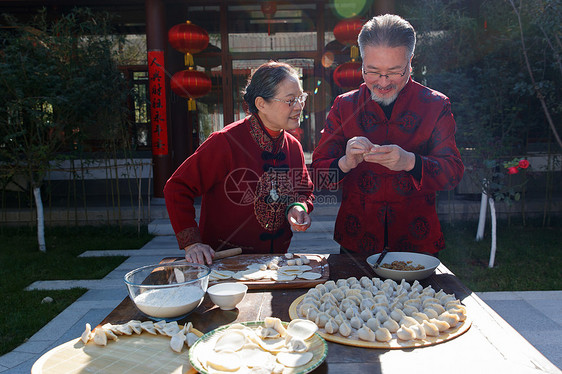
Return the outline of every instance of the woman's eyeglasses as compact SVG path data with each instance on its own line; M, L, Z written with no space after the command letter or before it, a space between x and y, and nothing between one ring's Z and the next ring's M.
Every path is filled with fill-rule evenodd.
M292 107L293 107L298 101L301 106L305 106L304 105L307 99L308 95L307 93L304 93L299 96L293 98L289 100L284 100L276 98L272 98L272 100L273 100L285 103Z

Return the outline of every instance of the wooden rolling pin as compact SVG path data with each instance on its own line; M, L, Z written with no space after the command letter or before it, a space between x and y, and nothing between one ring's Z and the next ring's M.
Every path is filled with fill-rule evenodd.
M213 260L223 259L224 258L233 256L238 255L242 253L242 249L239 247L235 247L237 248L232 248L215 252L215 256L214 256Z

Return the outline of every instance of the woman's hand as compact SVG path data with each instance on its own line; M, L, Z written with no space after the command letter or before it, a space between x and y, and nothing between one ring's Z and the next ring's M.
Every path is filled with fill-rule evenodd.
M291 207L288 213L287 218L290 224L293 231L299 231L303 232L307 230L311 225L311 221L310 217L306 211L300 205L295 205Z
M195 263L211 265L215 254L215 251L209 246L205 244L201 243L195 243L185 247L185 257L188 262L193 262Z

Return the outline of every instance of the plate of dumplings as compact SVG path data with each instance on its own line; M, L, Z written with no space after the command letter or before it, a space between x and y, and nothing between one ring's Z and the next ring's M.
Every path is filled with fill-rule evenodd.
M359 279L352 277L335 281L331 280L309 289L307 293L294 300L289 309L289 314L292 319L305 319L315 322L319 328L318 333L328 341L359 347L391 349L423 347L440 343L450 340L466 332L471 327L471 322L467 315L466 307L452 294L447 294L442 290L436 291L430 286L424 288L417 280L410 283L404 280L399 283L390 279L370 278L365 276Z

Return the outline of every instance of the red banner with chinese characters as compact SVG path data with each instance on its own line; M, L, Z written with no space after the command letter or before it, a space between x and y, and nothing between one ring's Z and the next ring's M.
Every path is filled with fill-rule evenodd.
M166 113L166 101L164 51L148 51L149 92L152 132L152 151L153 155L168 155L168 150L167 120Z

